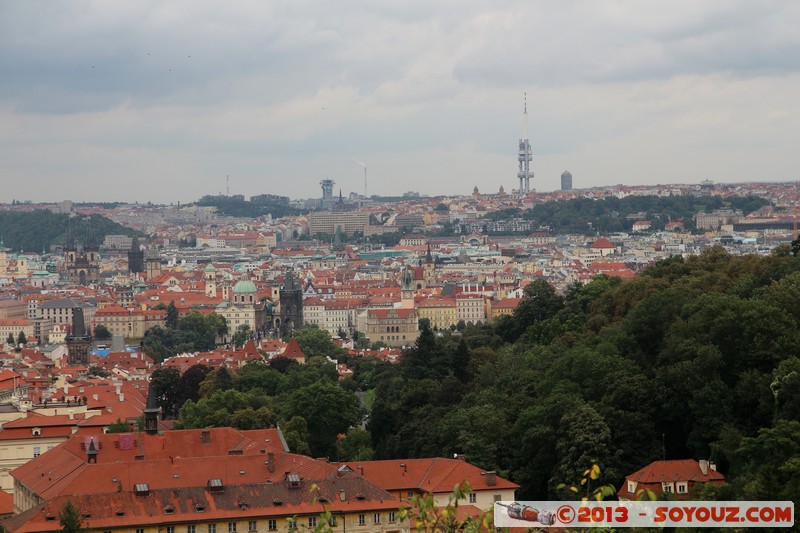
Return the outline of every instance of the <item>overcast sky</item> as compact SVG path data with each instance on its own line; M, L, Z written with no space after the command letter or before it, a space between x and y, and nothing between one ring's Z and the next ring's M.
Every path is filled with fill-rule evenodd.
M522 101L527 90L530 136L534 154L534 189L557 190L561 171L571 170L575 187L630 184L799 179L797 140L800 111L800 2L739 0L497 1L446 0L124 1L73 1L0 0L0 202L74 200L188 201L225 191L228 174L231 194L273 193L295 197L319 197L319 180L334 178L337 190L363 192L363 170L356 160L367 164L368 194L394 195L413 190L426 194L469 194L476 185L484 192L516 188L516 147L523 130Z

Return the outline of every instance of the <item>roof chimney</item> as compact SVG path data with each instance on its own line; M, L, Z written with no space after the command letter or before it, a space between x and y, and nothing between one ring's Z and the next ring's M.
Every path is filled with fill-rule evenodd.
M709 462L706 460L702 459L698 461L699 469L700 467L701 472L704 476L707 475L709 466Z
M709 465L710 470L715 471L717 471L717 466L714 462L710 462Z
M271 474L275 472L275 456L274 452L268 452L267 455L267 462L268 470Z
M495 486L496 484L496 472L494 471L487 471L486 474L486 482L487 486Z

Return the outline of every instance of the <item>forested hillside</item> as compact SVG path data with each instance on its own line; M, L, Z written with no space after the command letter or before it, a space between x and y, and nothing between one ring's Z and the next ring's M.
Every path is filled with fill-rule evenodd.
M435 334L425 323L419 341L398 366L374 360L349 360L355 378L337 384L334 366L317 357L304 367L278 360L273 365L250 363L236 375L204 374L185 387L175 374L163 388L183 393L180 419L185 427L232 424L245 428L280 423L294 449L327 455L332 459L426 457L465 453L470 462L520 483L520 499L542 499L562 496L556 486L579 482L582 472L596 462L602 468L603 482L619 486L625 475L661 458L711 458L728 478L727 486L699 496L727 499L800 499L800 260L784 246L768 257L733 257L717 246L694 258L664 260L630 281L600 277L585 286L575 285L562 297L543 281L532 282L515 314L496 323L471 326L458 333ZM323 331L307 329L298 332L307 355L334 355ZM345 430L359 418L355 390L363 391L369 411L368 435L358 429Z
M69 217L67 214L57 214L47 210L36 210L31 212L0 211L0 234L3 238L5 245L15 251L20 250L32 252L40 252L44 249L48 251L51 245L63 244L66 236L68 225L70 225L74 236L77 243L81 244L90 228L99 244L103 242L105 235L113 234L134 236L142 234L134 230L123 226L99 215Z
M683 196L629 196L622 199L612 196L601 199L578 198L566 201L552 201L536 205L528 210L519 212L525 218L533 221L542 226L548 226L558 233L582 233L597 231L601 233L623 232L630 231L635 219L627 219L627 215L642 214L652 223L652 230L660 230L670 221L683 221L687 230L694 229L694 214L701 212L710 212L716 209L729 208L742 211L744 216L770 203L766 200L755 196L722 198L718 196L701 197ZM507 209L505 217L510 215ZM492 218L497 218L502 215L496 215Z

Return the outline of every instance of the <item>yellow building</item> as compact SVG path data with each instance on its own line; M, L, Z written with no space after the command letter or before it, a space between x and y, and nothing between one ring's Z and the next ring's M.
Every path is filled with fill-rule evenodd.
M26 337L34 336L34 325L31 321L21 318L0 318L0 344L5 342L9 336L9 334L13 335L16 344L20 332L24 333Z
M458 310L455 298L432 298L420 301L417 305L417 311L420 319L429 319L431 329L443 330L450 328L451 325L455 326L458 321Z

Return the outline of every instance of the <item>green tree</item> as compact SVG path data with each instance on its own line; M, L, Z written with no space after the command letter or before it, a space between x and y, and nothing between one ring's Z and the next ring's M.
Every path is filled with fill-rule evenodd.
M756 437L744 438L737 453L743 478L743 497L755 500L763 499L800 501L800 448L800 420L779 420L773 428L762 428Z
M13 345L17 344L15 342L15 338L13 334L14 333L9 333L7 339L7 344Z
M174 299L166 306L165 324L167 328L176 329L178 328L179 314L174 302Z
M257 392L243 393L235 389L216 391L209 396L201 399L197 402L189 400L182 407L180 411L180 427L185 429L209 427L217 427L234 426L240 429L251 429L269 427L275 422L275 416L271 404L271 400L264 395Z
M166 419L176 417L178 412L180 395L180 372L174 367L156 369L151 375L150 386L151 389L150 394L154 394L156 399L157 404L162 410L162 416Z
M82 513L78 508L71 500L67 500L59 512L58 516L61 527L61 531L65 533L84 533L89 530L84 525L84 521Z
M102 324L95 325L94 334L95 338L104 340L106 339L110 339L112 336L111 332L107 328L107 327Z
M333 358L337 358L345 354L345 351L334 343L327 331L319 328L315 325L305 325L304 327L293 331L293 335L304 354L308 357L317 356L325 356Z
M237 329L233 336L232 341L234 345L240 347L244 345L251 337L251 332L249 324L241 324Z
M564 415L559 426L559 434L556 444L556 450L560 459L555 468L551 483L554 487L562 480L574 485L580 484L576 475L600 462L607 463L613 462L611 458L614 449L611 445L611 432L606 422L591 406L584 404L577 409ZM613 474L607 477L614 478Z
M22 345L27 343L27 337L24 331L20 331L18 335L17 342Z
M309 433L308 442L314 456L332 456L335 452L335 445L338 434L347 432L349 428L361 421L362 413L357 397L334 384L319 381L290 392L283 402L282 416L290 419L295 416L302 416L307 420Z
M309 437L308 427L305 418L299 416L294 416L283 424L282 431L288 447L292 453L311 455L312 451L308 443Z
M210 396L214 393L221 391L226 391L234 388L235 384L234 377L230 371L225 367L221 366L210 371L200 385L199 390L200 397L204 398Z
M131 424L126 421L122 421L121 419L117 418L117 420L113 423L108 426L108 433L126 433L132 431Z
M374 453L370 443L372 442L370 433L358 427L349 430L346 435L340 435L337 440L336 445L337 461L367 461L372 459Z
M180 395L179 408L187 401L191 400L197 402L200 398L200 389L201 385L211 370L209 366L202 364L198 364L190 367L181 375L179 385Z

